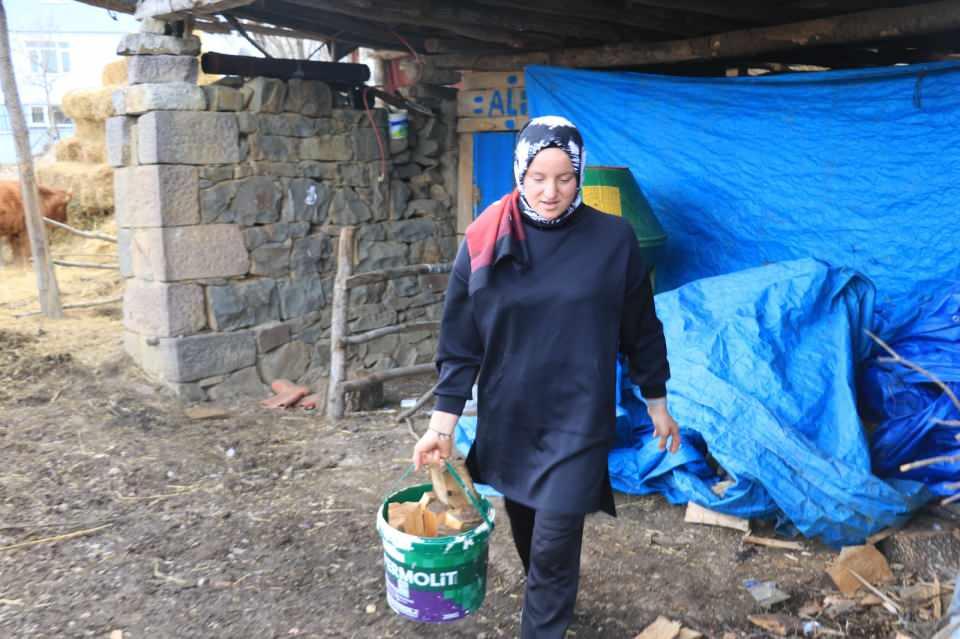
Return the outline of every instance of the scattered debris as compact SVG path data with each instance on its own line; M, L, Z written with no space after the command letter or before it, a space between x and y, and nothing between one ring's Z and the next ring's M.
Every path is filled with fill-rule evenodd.
M857 608L859 604L857 601L843 597L835 596L829 596L824 599L823 613L832 619L845 614Z
M786 615L772 614L752 615L748 617L750 622L768 632L779 636L800 635L808 637L831 636L844 636L843 632L824 627L821 623L813 620L805 620Z
M688 502L685 518L685 522L698 524L718 526L742 531L748 533L750 529L750 524L748 520L710 510L693 502Z
M826 570L840 591L845 595L852 595L861 588L862 582L854 576L853 571L872 583L887 583L893 580L893 575L885 557L875 546L869 544L860 546L850 546L842 548L841 553Z
M776 582L772 581L759 582L755 580L746 580L744 585L759 605L765 608L769 608L776 604L790 599L790 595L778 589Z
M639 634L633 639L674 639L679 636L682 628L681 623L673 621L660 615L655 621L648 626Z
M805 549L804 545L799 542L794 542L782 540L759 537L754 536L749 533L743 537L743 542L751 544L783 549L801 551Z
M221 407L213 406L194 406L184 410L185 416L193 420L207 420L227 418L232 414L229 411Z

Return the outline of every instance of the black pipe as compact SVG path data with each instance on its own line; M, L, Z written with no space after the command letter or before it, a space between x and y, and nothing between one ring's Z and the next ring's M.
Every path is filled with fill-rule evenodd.
M249 56L230 55L212 52L202 54L201 65L203 71L208 74L229 75L248 77L269 77L286 80L294 78L322 81L334 85L355 86L364 84L370 77L370 68L363 64L326 62L273 58L261 58Z

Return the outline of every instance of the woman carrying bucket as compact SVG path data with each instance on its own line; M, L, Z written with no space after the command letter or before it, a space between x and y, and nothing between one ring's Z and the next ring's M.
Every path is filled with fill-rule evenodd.
M466 461L473 478L502 492L516 547L527 577L521 628L523 639L562 637L571 621L577 593L584 516L599 510L616 516L606 458L614 439L616 359L619 351L626 356L633 381L641 387L661 448L676 452L680 444L678 426L666 408L666 384L669 372L662 326L655 313L649 273L630 225L621 218L601 213L581 202L584 155L581 135L571 122L555 115L532 119L519 135L513 164L517 189L486 209L467 230L448 284L437 357L440 378L430 427L414 448L414 464L436 463L451 454L451 434L476 379L478 384L478 423L476 439Z

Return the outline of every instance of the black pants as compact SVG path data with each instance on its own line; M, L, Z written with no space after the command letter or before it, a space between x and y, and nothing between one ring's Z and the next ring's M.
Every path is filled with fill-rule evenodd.
M521 639L561 639L572 620L578 590L584 516L538 511L505 498L506 509L510 522L515 544L527 577L521 626Z

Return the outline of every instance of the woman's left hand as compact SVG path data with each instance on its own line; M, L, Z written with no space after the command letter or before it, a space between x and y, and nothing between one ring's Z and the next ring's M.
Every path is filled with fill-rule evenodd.
M648 405L648 413L652 420L654 427L654 437L660 438L659 445L659 450L666 450L668 437L670 441L669 453L676 453L679 449L681 444L678 424L669 412L665 402L661 403Z

